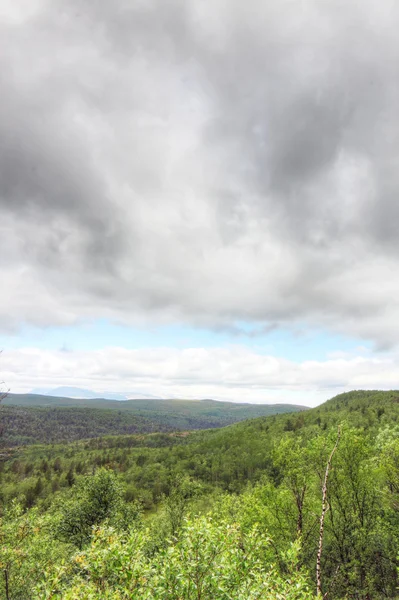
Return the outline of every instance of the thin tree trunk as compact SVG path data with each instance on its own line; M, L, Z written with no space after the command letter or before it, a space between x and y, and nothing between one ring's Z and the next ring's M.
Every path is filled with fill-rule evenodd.
M306 491L306 486L303 488L300 493L299 491L295 492L295 498L297 506L298 511L297 524L297 535L298 537L302 536L303 528L303 509L304 499Z
M317 596L318 597L322 596L322 587L321 564L321 559L323 547L324 527L325 516L329 508L329 505L327 499L327 488L329 473L333 457L340 441L341 431L340 427L338 427L338 432L336 442L327 462L322 490L322 510L320 518L319 541L316 565L316 574Z
M5 585L5 589L6 599L9 600L10 600L9 590L9 586L8 573L7 569L4 570Z

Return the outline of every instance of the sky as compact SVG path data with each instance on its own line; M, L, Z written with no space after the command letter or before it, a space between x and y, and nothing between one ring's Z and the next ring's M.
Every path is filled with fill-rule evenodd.
M399 389L399 37L399 4L394 0L135 0L0 0L0 333L0 378L13 393L67 385L96 390L185 398L210 398L249 402L290 402L313 406L347 389Z

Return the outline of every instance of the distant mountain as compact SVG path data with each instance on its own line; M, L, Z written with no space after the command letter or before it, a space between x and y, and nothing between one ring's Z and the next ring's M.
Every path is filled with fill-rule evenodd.
M61 386L53 389L47 388L35 388L29 393L37 395L42 395L55 397L77 399L96 399L101 398L109 400L124 401L131 399L159 399L159 397L139 392L126 393L112 392L107 391L105 392L96 392L92 390L82 388L65 386Z
M222 427L243 420L282 413L304 411L306 407L290 405L261 405L204 400L131 399L120 402L103 398L76 398L31 394L9 394L0 407L4 433L2 439L3 444L10 446L34 443L69 441L109 435L181 431Z

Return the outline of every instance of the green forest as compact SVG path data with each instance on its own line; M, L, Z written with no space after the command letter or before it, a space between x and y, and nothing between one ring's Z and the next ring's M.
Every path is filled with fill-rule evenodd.
M256 417L303 410L307 407L286 404L258 405L243 403L221 402L210 400L191 401L183 400L138 400L118 401L99 399L81 400L31 394L9 394L4 402L2 415L3 445L16 446L41 442L49 443L73 441L107 435L164 432L222 427L240 421Z
M131 435L93 435L97 424L84 440L74 433L66 444L64 434L49 443L44 409L34 408L35 435L18 446L9 444L10 406L2 406L2 441L0 469L0 598L8 600L49 599L107 599L286 600L319 598L336 599L378 599L399 597L399 391L354 391L335 397L316 408L305 411L258 417L223 427L192 431L172 431L164 427L146 434L144 428ZM104 411L103 420L111 419L111 410L84 408L80 410Z

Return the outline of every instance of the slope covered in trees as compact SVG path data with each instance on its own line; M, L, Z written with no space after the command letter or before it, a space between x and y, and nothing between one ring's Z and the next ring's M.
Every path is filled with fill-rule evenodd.
M221 427L253 417L298 411L307 408L288 404L278 405L255 405L240 403L219 402L210 400L193 401L177 400L142 400L116 401L100 399L90 400L81 400L29 394L23 395L11 394L5 399L0 416L4 428L3 445L11 446L42 442L47 443L72 441L106 435L163 432Z
M317 408L297 414L257 418L220 429L184 433L105 437L68 444L32 446L16 450L1 464L2 539L14 539L0 560L3 564L2 597L6 598L6 571L10 598L207 598L313 598L316 592L316 561L320 540L320 519L322 508L322 489L328 458L337 441L338 426L342 433L331 464L327 488L320 584L327 598L395 598L398 584L399 520L399 392L358 392L340 395Z

